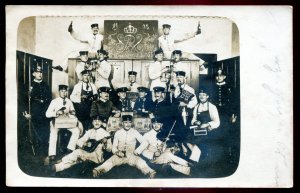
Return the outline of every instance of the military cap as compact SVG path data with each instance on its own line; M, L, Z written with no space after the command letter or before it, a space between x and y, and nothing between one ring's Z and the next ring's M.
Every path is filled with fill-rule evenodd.
M128 90L128 88L126 87L119 87L121 88L117 88L116 91L119 92L127 92Z
M162 122L161 118L157 118L159 117L155 118L152 118L151 121L153 123L162 123Z
M154 55L156 55L164 52L163 51L160 47L159 49L157 49L154 53Z
M187 74L183 71L177 71L176 74L176 76L185 76Z
M180 50L175 50L171 53L174 55L175 54L179 54L181 56L182 55L182 51Z
M37 63L38 64L34 65L32 70L34 71L32 72L43 72L42 66L41 66Z
M200 86L199 91L199 95L201 93L205 93L209 95L210 90L209 89L207 86Z
M85 69L82 71L81 72L82 75L87 74L91 73L89 72L91 71Z
M225 75L226 77L226 73L224 71L224 69L223 71L220 67L217 72L217 75Z
M99 120L103 122L107 122L107 119L105 117L98 115L96 116L95 116L91 119L95 120Z
M141 86L137 88L139 92L147 92L149 89L145 87Z
M96 23L92 24L91 23L91 28L98 27L98 24Z
M111 89L108 87L101 87L98 89L98 93L105 92L109 93Z
M135 75L136 77L137 73L136 71L135 71L128 71L128 75Z
M154 92L164 92L165 90L165 88L163 87L158 86L153 88Z
M88 51L79 51L79 55L81 56L84 55L88 55Z
M163 24L162 27L165 28L171 28L171 25L167 24Z
M106 50L102 49L98 50L97 51L98 54L102 53L104 55L108 56L108 52Z
M123 115L122 117L122 121L132 121L132 117L133 119L132 115Z
M67 90L68 88L68 86L66 85L59 85L58 88L59 92L61 90Z

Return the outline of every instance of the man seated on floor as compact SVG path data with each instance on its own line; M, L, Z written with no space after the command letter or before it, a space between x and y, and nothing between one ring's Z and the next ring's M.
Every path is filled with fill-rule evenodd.
M153 169L150 168L144 160L140 157L134 154L135 148L136 150L136 145L137 141L141 143L143 139L142 135L132 127L132 115L122 115L122 123L123 127L115 133L113 142L112 153L115 154L111 157L101 165L93 169L93 177L99 176L110 171L113 167L118 166L125 164L136 167L145 175L146 175L150 178L154 178L156 173Z
M103 151L105 150L109 152L111 151L112 145L109 133L105 129L104 124L106 121L105 117L97 116L93 118L93 128L88 130L84 135L84 136L79 139L77 143L78 148L71 153L63 157L58 163L47 168L47 171L54 172L59 172L69 168L81 162L90 161L96 164L100 164L104 161L103 156Z
M157 164L166 164L170 165L173 169L181 173L186 175L190 175L190 168L187 161L173 154L171 148L167 148L167 140L166 138L164 142L157 138L157 134L161 131L163 125L161 120L158 118L153 118L151 119L152 125L152 129L143 136L144 140L138 148L134 151L135 155L139 155L141 154L152 163Z

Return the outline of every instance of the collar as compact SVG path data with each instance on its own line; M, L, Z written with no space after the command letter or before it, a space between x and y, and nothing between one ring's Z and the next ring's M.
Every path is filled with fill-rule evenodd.
M99 100L105 103L106 102L108 101L101 98Z
M33 81L37 83L41 83L42 81L43 80L38 80L34 79Z
M202 104L201 100L199 104L202 106L206 105L208 102L209 101L207 101L203 103Z
M215 83L219 86L225 85L227 83L224 81L220 83L218 82Z

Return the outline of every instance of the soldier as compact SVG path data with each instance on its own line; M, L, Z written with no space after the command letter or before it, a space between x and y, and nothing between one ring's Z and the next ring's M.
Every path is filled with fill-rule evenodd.
M110 135L105 129L104 125L102 124L106 121L104 117L98 116L93 118L93 128L88 130L77 142L78 148L71 153L65 156L60 160L59 160L57 164L53 165L49 168L47 168L47 172L51 173L51 171L58 172L62 171L71 167L81 162L90 161L96 164L100 164L104 161L103 156L104 150L110 152L112 147L111 139L109 139Z
M97 50L100 50L102 46L103 37L100 33L99 35L99 27L97 23L91 25L92 34L89 35L85 38L80 37L79 34L74 31L72 21L69 26L68 31L74 39L79 41L82 43L88 44L88 49L90 58L96 58L97 56Z
M112 69L111 67L111 63L110 65L108 61L107 63L108 56L108 52L102 49L97 51L98 52L99 60L96 68L95 83L95 84L97 88L102 87L110 87L109 78Z
M213 102L217 107L221 116L221 124L226 121L227 123L229 120L234 123L235 122L237 117L236 116L229 106L230 105L232 104L232 98L231 94L232 92L230 86L227 84L226 79L226 75L222 69L220 68L217 72L216 77L216 81L213 88L213 95L212 100ZM222 115L225 116L227 117L225 118L224 116L224 122Z
M203 130L203 129L207 131L207 137L203 138L199 136L194 136L193 139L193 144L198 145L203 153L203 154L207 156L208 154L208 149L211 149L215 147L209 145L215 142L214 136L215 138L215 132L214 132L220 125L220 120L218 111L215 105L214 105L208 101L209 96L208 92L209 92L207 88L203 86L200 89L199 95L200 103L196 105L193 111L193 117L191 123L193 125L200 127L198 128ZM217 155L213 155L211 156L215 156Z
M140 157L134 154L136 147L137 140L138 142L142 143L143 138L139 132L135 130L132 126L132 115L123 115L122 118L122 122L123 128L117 131L114 136L112 151L114 155L106 161L101 165L93 169L93 176L96 177L110 171L113 167L118 166L125 164L136 167L145 175L147 175L151 178L155 177L156 172L148 166L146 162Z
M165 79L166 73L169 69L165 63L163 63L163 56L164 54L162 50L160 49L159 49L154 52L154 57L155 63L149 65L149 78L151 79L151 83L150 90L153 91L153 88L157 86L161 86L166 87L166 82L167 80ZM153 99L154 101L154 98Z
M82 76L81 72L84 70L92 71L93 66L88 62L88 52L86 51L80 51L79 54L80 54L79 59L80 57L81 62L76 65L75 71L77 76L79 80L82 80Z
M90 117L101 116L108 120L108 119L112 114L112 113L116 113L115 115L113 116L118 117L120 116L120 113L117 113L118 110L114 105L109 99L109 93L111 89L108 87L100 87L98 90L99 96L99 100L97 101L93 101L91 108Z
M30 97L30 112L25 111L23 114L27 119L31 120L33 133L36 134L35 137L37 140L37 147L38 153L43 155L47 155L48 144L49 138L49 127L48 122L50 121L46 118L45 114L50 103L51 99L51 91L48 85L43 80L43 69L37 62L33 69L32 74L34 78L31 84L29 95Z
M68 86L66 85L59 85L59 97L55 99L52 100L46 112L46 117L54 119L50 122L50 133L49 146L49 150L48 154L49 154L50 161L55 161L58 132L60 128L55 127L55 119L53 118L56 118L60 116L64 116L75 117L75 110L73 104L71 100L67 98L67 96L68 90L67 92ZM83 127L81 123L78 121L76 125L78 125L76 127L72 128L67 128L72 134L69 143L67 147L68 149L68 153L72 152L75 149L77 141L80 135L83 131Z
M133 110L137 112L137 114L143 117L148 117L151 109L153 105L153 101L149 98L148 99L147 94L149 90L149 89L145 87L138 87L139 96L136 101L134 106Z
M157 164L168 164L175 170L186 175L190 175L190 169L189 165L187 161L173 154L171 149L167 147L167 143L166 139L163 141L157 138L158 133L159 133L162 128L163 124L161 120L157 118L153 118L152 120L151 118L151 127L152 129L148 132L143 135L144 139L140 146L136 149L134 153L137 155L141 154L146 158L152 163Z
M89 82L90 75L90 71L88 70L84 70L81 72L82 80L74 86L72 93L70 96L71 101L74 103L75 111L76 109L78 119L80 120L83 125L85 131L87 130L90 125L91 120L90 119L90 113L92 102L97 99L97 91L96 86L92 83Z
M116 89L117 93L118 97L119 95L119 99L115 104L115 106L122 112L129 112L133 111L132 104L131 106L131 102L130 100L126 98L126 93L128 90L128 88L126 87L121 87Z
M171 25L167 24L164 24L162 25L163 29L163 35L159 37L158 42L159 40L159 46L163 51L167 59L171 59L172 52L175 50L175 43L181 42L195 37L197 35L201 33L200 29L199 31L199 25L197 31L193 33L187 34L182 38L178 39L175 39L171 34L170 36L170 31Z
M128 71L128 75L129 85L128 85L130 93L131 92L138 92L138 87L140 86L136 81L137 72L135 71Z

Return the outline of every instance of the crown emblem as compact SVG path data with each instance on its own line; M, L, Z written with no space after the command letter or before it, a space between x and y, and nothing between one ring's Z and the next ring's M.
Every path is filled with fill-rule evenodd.
M129 24L125 29L124 27L124 32L129 34L133 34L137 32L137 28L135 28L135 27L131 25L131 23L129 23Z

